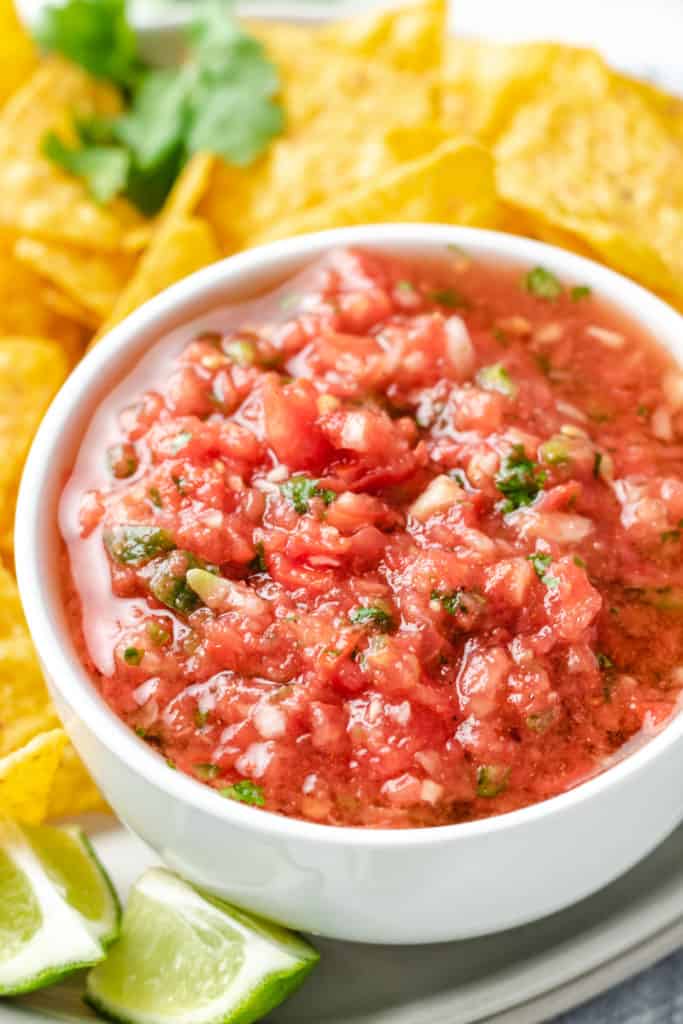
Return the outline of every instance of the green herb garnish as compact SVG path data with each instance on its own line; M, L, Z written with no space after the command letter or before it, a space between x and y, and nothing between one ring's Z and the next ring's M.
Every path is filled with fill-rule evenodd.
M562 293L563 289L561 283L553 273L540 266L538 266L529 271L524 279L524 286L527 291L538 298L546 300L553 300L559 297Z
M262 787L249 780L241 780L228 787L218 790L221 796L244 803L260 807L265 805L265 797Z
M150 621L147 625L147 633L152 643L156 646L162 646L170 641L170 632L155 621Z
M592 291L590 287L585 285L579 285L571 288L570 293L570 297L572 301L577 302L590 297L592 295Z
M521 507L531 505L541 490L548 474L527 458L523 445L518 444L513 446L511 453L505 457L503 464L495 479L498 490L506 497L501 506L504 515Z
M442 289L438 289L431 292L429 297L435 303L450 308L461 308L468 305L467 300L458 292L454 288L448 287Z
M434 590L431 592L430 599L439 602L446 613L453 616L460 610L464 610L463 601L463 591L459 589L449 591L440 591Z
M383 630L388 630L392 625L393 620L390 612L380 605L371 605L369 606L359 606L351 609L348 614L349 620L356 625L371 625Z
M290 502L298 514L308 513L310 500L319 496L327 506L337 498L336 492L330 489L320 489L317 480L301 475L296 475L280 485L281 492Z
M596 652L596 659L599 667L601 671L610 669L614 667L614 663L612 659L605 653L601 652Z
M197 777L203 780L213 780L219 775L220 771L219 766L213 763L200 763L193 765L193 771Z
M255 546L255 555L249 564L249 568L251 572L267 572L267 567L263 542L257 542Z
M78 144L72 146L50 133L43 142L44 153L66 171L84 179L95 199L104 202L123 194L145 214L154 214L161 206L181 169L193 153L210 150L236 166L248 166L284 128L284 114L276 98L279 88L278 72L261 44L236 23L227 0L203 0L195 5L196 18L187 40L187 58L176 68L153 68L140 57L135 34L126 19L125 0L67 0L66 5L47 7L34 34L44 50L57 52L119 89L126 108L121 115L75 123Z

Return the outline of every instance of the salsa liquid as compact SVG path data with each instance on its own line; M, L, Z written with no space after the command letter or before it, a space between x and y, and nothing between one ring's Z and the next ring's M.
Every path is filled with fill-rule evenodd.
M506 812L561 793L596 773L660 728L675 711L683 683L683 374L653 340L577 282L559 282L543 268L513 268L475 262L456 249L430 264L348 249L332 253L266 297L209 313L160 342L107 398L92 421L61 500L60 523L65 542L65 588L75 635L92 678L115 713L178 769L233 799L316 822L375 827L435 826Z

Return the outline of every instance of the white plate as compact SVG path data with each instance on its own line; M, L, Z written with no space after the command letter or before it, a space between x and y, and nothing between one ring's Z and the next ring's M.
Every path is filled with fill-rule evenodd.
M475 940L419 947L381 947L314 939L322 954L321 964L302 990L269 1018L275 1024L469 1024L486 1021L497 1024L536 1024L593 996L666 955L683 942L683 826L644 862L600 893L566 911L521 928ZM139 874L157 859L145 846L110 818L81 818L122 895ZM45 1017L83 1020L90 1014L81 1002L82 980L17 999L1 1011L4 1024L44 1024ZM486 884L482 879L481 899L486 899Z
M406 948L363 946L318 939L322 962L302 991L268 1019L281 1024L538 1024L596 995L669 954L683 943L683 826L643 863L599 894L563 912L522 928L467 942ZM464 33L508 40L555 38L599 48L615 65L683 93L679 43L683 35L683 4L678 0L575 0L569 5L541 4L536 0L458 0L455 28ZM122 895L155 855L109 818L82 819ZM5 1005L1 1012L3 1024L38 1024L48 1018L84 1020L91 1016L80 1000L82 985L79 979ZM258 2L259 14L277 10L278 17L317 17L331 5L280 2ZM143 9L141 28L154 33L154 0L135 0ZM189 0L176 0L177 24L191 7ZM19 0L24 11L41 4L44 0ZM486 899L486 884L482 879L481 899Z

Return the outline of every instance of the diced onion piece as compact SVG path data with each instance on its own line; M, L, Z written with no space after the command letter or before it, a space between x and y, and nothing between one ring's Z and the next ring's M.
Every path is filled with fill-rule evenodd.
M445 320L446 344L446 350L449 360L462 378L469 376L473 371L475 359L474 348L467 328L461 317L454 315Z
M662 387L668 402L673 410L677 411L683 408L683 373L672 370L665 374L662 380Z
M422 801L432 804L436 804L440 800L443 793L443 786L430 779L422 781L421 790L421 797Z
M670 441L674 438L671 414L669 410L664 406L660 404L654 411L651 417L650 424L650 428L653 435L658 439L664 441Z
M443 473L433 479L425 490L410 507L410 515L422 522L426 522L431 517L445 512L454 504L463 498L464 492L457 482Z
M522 337L530 335L532 331L532 326L530 321L526 318L518 315L508 317L500 318L496 321L496 327L506 334Z
M557 342L562 338L564 331L563 326L557 322L551 322L538 328L534 333L534 341L540 344L551 344Z
M540 537L561 544L576 544L586 538L593 530L593 525L590 519L579 515L564 513L540 513L530 512L525 515L524 532L527 537Z
M263 704L256 707L253 713L252 719L257 732L265 739L272 739L283 735L286 730L286 717L282 710L277 706L270 704Z
M589 337L610 348L617 349L623 347L625 340L623 334L597 325L589 325L586 329L586 333Z

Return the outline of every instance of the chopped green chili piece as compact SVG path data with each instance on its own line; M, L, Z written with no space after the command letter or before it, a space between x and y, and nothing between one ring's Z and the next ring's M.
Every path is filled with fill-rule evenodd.
M107 451L107 460L110 471L115 478L122 479L130 477L137 471L138 465L138 461L134 446L129 443L122 443L111 446Z
M599 667L601 671L610 669L614 667L614 663L612 659L605 653L601 652L596 652L596 659Z
M254 344L250 341L243 339L236 339L224 344L224 350L226 355L239 366L244 367L253 365L256 359L256 349Z
M492 798L502 793L507 789L510 773L510 768L503 765L482 765L477 768L477 795L486 798Z
M543 462L552 465L562 465L570 462L570 455L566 440L562 437L557 436L550 439L542 444L539 448L539 454Z
M486 390L493 391L497 391L511 398L516 397L518 390L517 386L511 377L506 367L501 363L497 363L481 368L478 372L476 378L477 384Z
M552 556L549 554L537 551L527 556L528 559L532 564L538 578L542 581L552 561Z
M349 620L356 625L372 625L384 630L388 630L391 626L393 621L390 612L383 607L378 605L372 606L359 606L351 609L348 614Z
M573 561L576 566L580 568L586 568L586 562L580 557L574 554Z
M168 768L172 770L176 770L177 768L176 764L171 758L167 758L166 760L166 764Z
M397 290L405 292L415 292L415 287L410 281L406 280L399 280L396 284Z
M144 653L145 652L133 646L125 648L123 655L124 660L128 665L137 666L141 663Z
M495 479L498 490L505 496L505 500L501 505L502 513L506 514L522 507L531 505L541 490L547 476L537 465L527 458L523 445L518 444L513 446L511 453L504 459L503 465Z
M155 507L161 509L163 506L163 502L159 490L155 487L151 487L148 491L148 495L151 502Z
M571 288L570 295L572 301L577 302L590 297L592 294L592 290L589 286L583 285L579 285Z
M213 780L219 775L220 769L218 765L211 763L198 763L193 766L193 771L197 777L203 780Z
M188 585L187 572L191 569L204 568L203 564L190 552L181 552L185 556L186 568L179 571L171 567L168 559L164 559L156 569L149 582L150 591L156 599L168 607L180 613L189 614L199 606L200 600L196 592Z
M256 806L265 806L265 798L262 787L249 780L241 780L230 786L219 790L220 795L230 799Z
M139 566L149 561L160 554L167 552L175 548L175 544L171 536L164 530L158 527L150 525L118 525L105 530L103 537L105 547L111 558L121 564Z
M546 300L553 300L559 297L563 290L561 283L553 273L540 266L537 266L528 272L524 279L524 286L527 291L538 298Z
M147 624L147 632L150 639L155 646L162 646L170 640L170 631L161 626L156 621L152 621Z

